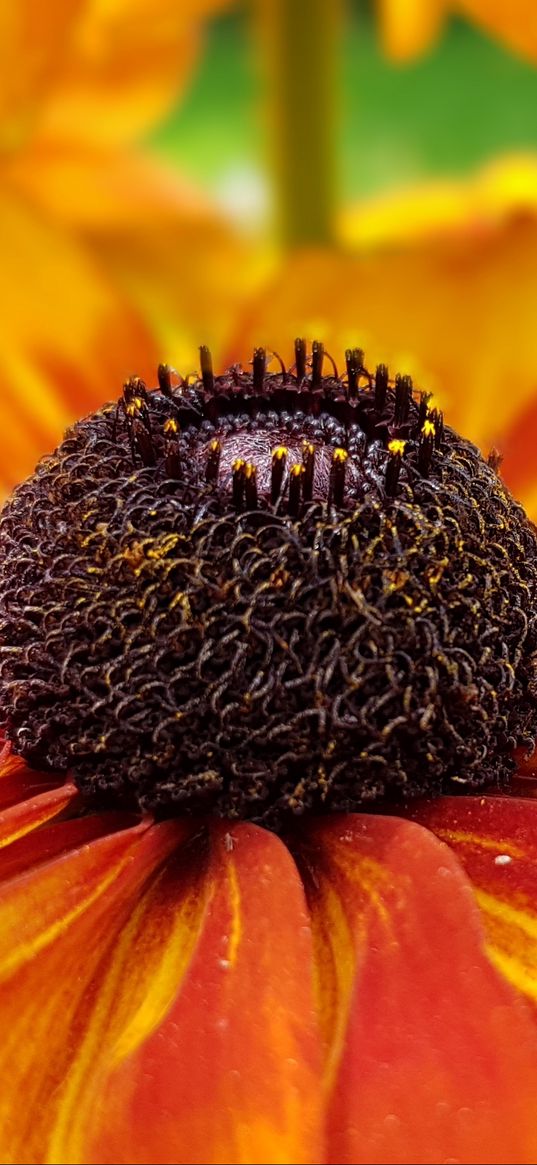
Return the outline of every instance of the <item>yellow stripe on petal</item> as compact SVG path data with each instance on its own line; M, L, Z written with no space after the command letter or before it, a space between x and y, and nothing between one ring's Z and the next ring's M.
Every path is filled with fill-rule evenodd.
M305 824L297 833L296 852L304 877L313 922L323 937L318 973L321 992L329 996L324 1015L330 1018L334 1030L327 1042L327 1060L333 1059L326 1081L328 1160L366 1165L439 1161L534 1162L537 1154L537 1127L534 1098L537 1087L537 1048L532 1013L491 965L471 886L451 852L430 833L408 821L376 816L347 815ZM342 963L354 976L341 992L335 973Z
M45 792L38 797L25 801L11 809L4 812L0 820L0 850L12 844L30 832L49 822L69 806L76 796L76 789L69 783L57 789Z
M151 829L143 825L92 841L0 887L0 959L4 976L0 984L0 1068L3 1084L0 1094L0 1160L41 1162L51 1156L49 1148L79 1060L87 1043L93 1012L99 1005L101 986L105 981L124 927L128 927L147 884L188 830L175 826ZM67 1153L55 1160L71 1160ZM101 1033L104 1044L108 1033Z
M423 804L412 810L412 816L431 829L449 845L457 855L472 882L477 903L481 911L487 938L487 947L490 958L512 985L534 1003L537 999L537 803L533 799L493 797L455 798L445 797L436 802Z
M319 1102L320 1064L311 979L311 938L298 874L283 844L272 835L242 823L229 833L225 825L210 826L209 837L195 837L165 867L147 890L107 964L78 1058L66 1083L47 1160L137 1162L308 1162L322 1159L322 1113Z

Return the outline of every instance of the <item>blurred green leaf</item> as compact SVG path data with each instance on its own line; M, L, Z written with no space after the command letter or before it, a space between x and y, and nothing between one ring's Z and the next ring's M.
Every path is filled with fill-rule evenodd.
M372 9L364 0L348 4L347 26L342 30L339 146L341 195L347 199L437 175L465 173L501 152L537 148L537 69L513 56L461 20L452 20L434 52L412 65L395 66L381 56ZM261 173L266 162L263 106L264 92L255 39L247 7L243 6L214 20L207 28L205 52L187 98L152 138L151 145L186 174L213 190L221 190L230 175Z

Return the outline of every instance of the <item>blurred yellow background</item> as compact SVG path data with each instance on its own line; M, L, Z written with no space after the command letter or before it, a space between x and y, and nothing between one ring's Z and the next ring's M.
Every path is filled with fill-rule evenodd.
M184 374L196 368L200 343L211 346L216 365L249 359L254 345L263 344L289 358L295 335L322 339L337 362L348 345L366 348L366 362L385 361L433 392L450 421L487 451L492 444L504 451L504 478L537 518L537 336L537 5L531 0L381 0L376 4L360 0L86 0L0 0L1 191L0 212L2 271L0 431L3 435L2 492L31 471L40 455L54 447L68 422L120 393L123 380L134 371L154 384L157 361L167 360Z

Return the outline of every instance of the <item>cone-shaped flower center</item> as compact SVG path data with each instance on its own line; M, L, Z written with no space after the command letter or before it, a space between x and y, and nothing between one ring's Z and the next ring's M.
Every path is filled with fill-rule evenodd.
M173 812L206 810L278 824L286 813L322 808L347 809L375 799L505 782L511 769L513 748L537 733L535 690L537 538L527 519L475 447L455 434L404 375L390 381L385 365L367 373L360 350L347 351L343 378L317 343L308 359L303 341L296 341L294 368L268 372L265 350L255 350L251 373L236 367L215 378L208 350L201 349L201 377L190 384L159 368L159 391L149 392L139 379L128 381L121 401L76 424L57 451L13 495L0 516L0 703L12 747L37 766L69 770L87 797Z

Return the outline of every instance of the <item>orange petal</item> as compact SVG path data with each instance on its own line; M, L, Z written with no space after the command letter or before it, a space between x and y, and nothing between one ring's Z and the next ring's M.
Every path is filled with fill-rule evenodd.
M125 812L108 811L79 817L81 807L79 795L71 782L29 769L21 759L12 755L7 745L4 758L0 757L0 880L6 880L95 839L139 823L139 817Z
M445 1162L534 1162L537 1155L535 1093L537 1086L537 1039L526 1005L495 971L486 956L480 919L470 886L454 856L426 830L393 818L352 815L309 824L299 845L299 864L304 874L316 941L320 1009L324 1020L328 1117L328 1160L336 1162L398 1163Z
M11 189L38 208L40 213L74 231L112 233L153 226L156 218L168 226L184 221L206 225L209 220L217 218L214 208L201 190L193 186L173 169L150 157L132 151L77 142L66 144L36 143L31 150L17 152L3 163L3 172Z
M17 0L16 5L7 0L2 0L0 7L0 75L2 79L0 90L0 118L2 146L8 150L18 146L34 133L36 119L42 106L44 96L54 79L68 45L73 25L84 6L84 0L51 0L41 7L32 0Z
M133 139L148 131L173 105L190 76L196 58L202 21L211 12L223 6L225 0L130 0L116 0L112 3L103 3L99 0L86 0L72 20L46 101L41 108L38 129L41 135L50 140L101 142L120 144Z
M246 824L228 829L213 825L203 871L203 842L199 837L169 866L151 894L142 899L101 984L101 1007L95 1011L78 1054L75 1075L67 1081L52 1148L58 1159L125 1162L306 1162L322 1160L322 1114L319 1101L319 1051L311 988L311 939L301 884L289 854L276 837Z
M0 430L9 456L1 457L0 490L5 490L32 471L38 459L57 444L67 424L114 396L131 370L147 376L157 359L157 352L138 311L91 250L46 218L39 219L21 199L11 197L3 190L0 207L0 244L3 266L0 361L2 392L0 402Z
M456 854L471 880L486 931L488 953L502 974L535 1005L537 1001L537 802L531 798L499 797L446 797L416 806L411 812L414 819L425 825L446 842Z
M533 396L504 432L502 435L501 450L504 456L501 474L516 497L522 500L528 513L535 519L537 515L537 475L535 461L537 434L537 377Z
M0 1097L0 1159L10 1161L38 1162L55 1159L50 1147L54 1128L69 1097L70 1082L79 1072L79 1051L84 1048L92 1009L106 1008L106 999L100 995L101 984L110 985L106 975L123 932L136 913L138 900L163 861L188 832L177 825L153 829L141 825L91 842L0 885L0 1024L3 1035L0 1047L0 1064L4 1083Z
M426 51L436 39L441 30L442 23L449 10L457 14L462 14L510 48L531 60L537 59L537 11L533 0L479 0L435 0L377 0L383 46L387 54L396 61L406 61Z
M37 215L78 240L82 238L92 260L107 276L110 286L122 300L135 307L160 346L159 359L167 358L185 374L195 369L200 342L209 345L217 362L220 358L223 342L247 305L252 286L259 280L258 267L264 262L253 254L253 247L232 228L200 192L163 165L133 153L97 147L38 146L25 154L14 155L4 172L17 199L31 204ZM123 358L123 373L134 371L147 376L147 350L140 364L140 340L128 352L119 333L113 349ZM101 401L116 391L116 383L101 376ZM30 325L33 320L31 288L26 309ZM53 334L55 348L61 353L66 344ZM150 371L149 384L155 383L156 360ZM102 358L100 345L94 351Z
M398 62L404 62L424 52L432 45L440 33L446 8L446 0L377 0L377 8L383 49L390 58Z
M61 814L46 823L46 828L41 828L39 820L35 820L32 829L23 835L9 841L9 845L3 848L0 854L0 880L5 881L47 862L88 844L98 838L103 837L139 824L139 820L121 811L106 811L82 817L65 817ZM78 803L76 798L67 804L66 813L70 812Z
M5 810L8 806L16 805L20 802L63 784L64 777L51 773L41 773L29 768L22 759L12 754L8 746L4 755L0 756L0 809Z
M75 787L67 783L61 787L40 793L37 797L32 798L14 806L3 813L0 819L0 851L28 833L45 825L64 811L73 800L73 796L76 792Z
M481 27L519 54L533 61L537 60L537 11L534 0L509 0L509 4L502 0L456 0L453 7L475 22Z

